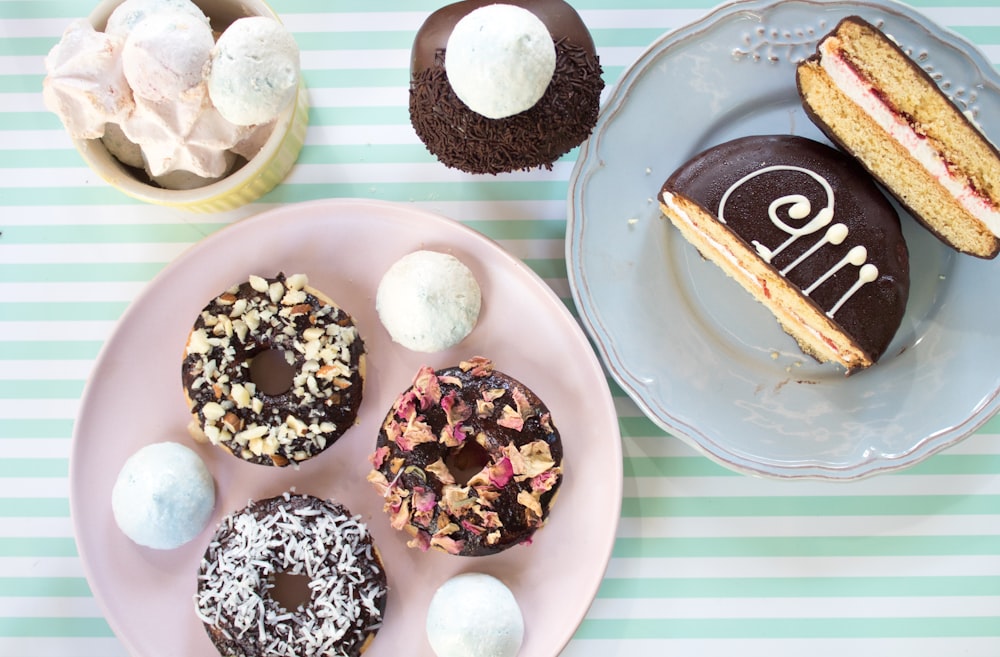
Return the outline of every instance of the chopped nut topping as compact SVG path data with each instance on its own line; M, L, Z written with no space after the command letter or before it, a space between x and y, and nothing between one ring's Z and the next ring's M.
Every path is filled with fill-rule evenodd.
M222 421L225 427L232 433L239 432L243 425L243 420L233 412L229 412L223 417Z
M304 460L323 450L355 422L362 393L361 361L365 348L349 315L309 292L307 276L299 274L286 278L280 273L273 280L254 275L215 298L202 311L187 340L183 373L185 388L205 439L218 444L234 443L233 452L256 463L271 464ZM297 372L291 389L269 387L270 395L261 391L251 378L249 363L260 352L273 349L283 353L286 361Z
M249 283L252 289L258 292L263 293L268 292L269 284L264 278L252 274L249 278Z
M294 290L301 290L308 285L308 277L304 274L292 274L286 278L286 283L289 289Z

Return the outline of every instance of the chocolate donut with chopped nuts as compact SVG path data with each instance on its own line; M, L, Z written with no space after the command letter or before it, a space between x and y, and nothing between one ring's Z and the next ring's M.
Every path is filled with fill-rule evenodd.
M392 527L412 535L408 546L425 550L432 548L456 555L479 556L494 554L518 544L529 542L534 532L544 524L562 481L563 443L546 406L529 388L495 368L491 360L478 356L457 366L436 371L426 365L416 374L412 386L397 398L381 426L368 479L385 499L384 507Z
M258 464L282 466L305 461L326 449L355 423L362 399L366 349L351 316L319 291L308 286L308 278L303 273L286 277L280 272L273 279L253 275L212 299L200 313L189 335L182 366L183 389L193 415L190 431L197 440L208 441L247 461Z
M387 599L387 579L382 559L365 524L339 503L307 495L289 493L255 502L223 518L200 563L197 590L194 599L195 611L221 655L240 657L306 657L336 655L356 657L367 649L382 623ZM290 610L277 594L277 577L301 576L308 579L308 600Z

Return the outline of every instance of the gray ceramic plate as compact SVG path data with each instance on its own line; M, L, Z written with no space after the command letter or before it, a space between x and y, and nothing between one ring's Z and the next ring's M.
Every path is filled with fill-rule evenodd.
M884 2L749 1L722 6L697 22L662 36L627 70L602 109L593 137L583 146L570 182L567 252L571 290L583 321L613 377L657 424L737 471L783 478L852 479L909 466L976 431L1000 405L1000 308L989 298L1000 283L1000 263L956 255L901 213L911 256L911 296L901 329L878 365L848 379L841 369L805 358L768 311L695 251L660 214L655 198L662 182L676 167L705 147L748 134L791 133L824 140L800 109L793 68L842 17L856 13L889 32L988 133L1000 140L1000 79L977 49L909 8Z

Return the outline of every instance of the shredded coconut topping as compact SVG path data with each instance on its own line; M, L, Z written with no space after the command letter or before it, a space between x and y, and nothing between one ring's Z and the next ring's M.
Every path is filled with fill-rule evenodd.
M339 504L309 496L287 493L279 497L263 500L223 519L201 563L194 607L216 645L227 654L285 657L306 657L314 655L355 656L381 625L387 591L385 574L366 525ZM310 603L295 610L284 609L269 593L278 572L309 577Z

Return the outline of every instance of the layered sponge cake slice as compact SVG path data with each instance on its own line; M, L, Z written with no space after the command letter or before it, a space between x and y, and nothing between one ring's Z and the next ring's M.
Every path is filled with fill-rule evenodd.
M931 77L875 26L856 16L849 16L819 42L816 53L797 66L797 86L807 115L829 138L860 161L927 229L958 251L983 258L994 258L1000 251L1000 154L978 129L940 90Z

